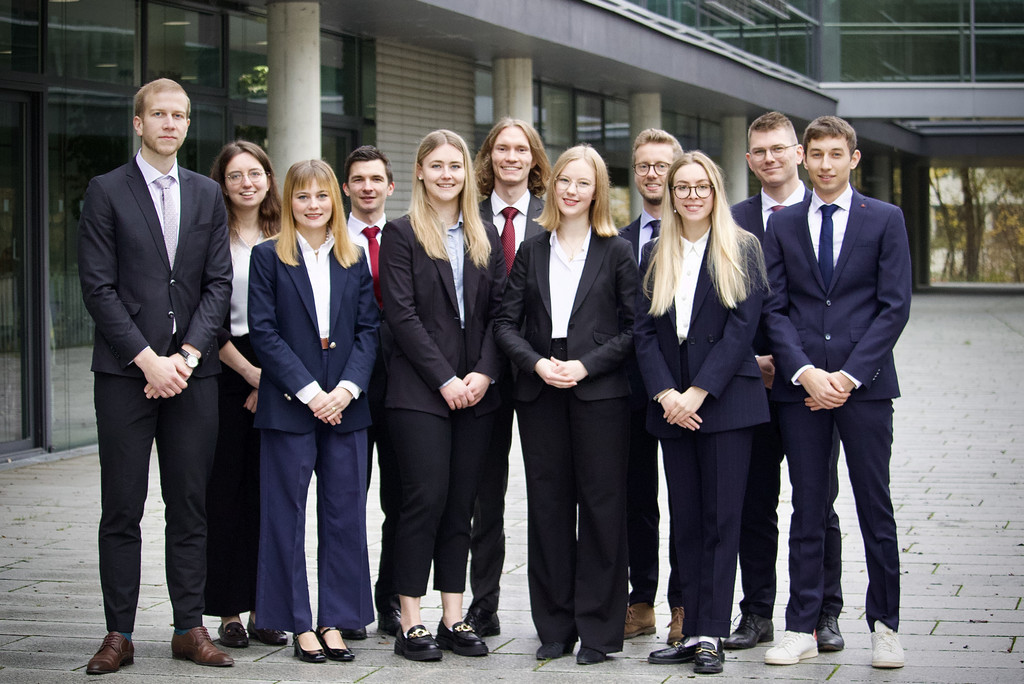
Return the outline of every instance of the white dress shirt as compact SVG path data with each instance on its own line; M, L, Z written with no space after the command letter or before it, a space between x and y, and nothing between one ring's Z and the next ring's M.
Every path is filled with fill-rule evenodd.
M695 292L710 232L710 228L695 242L691 242L685 238L681 237L683 257L674 299L677 339L681 345L687 338L694 302Z
M508 204L493 191L490 197L490 205L493 224L496 228L500 239L504 231L505 217L501 212L508 206L512 206L517 209L517 213L513 220L513 225L515 232L515 247L516 252L524 239L531 196L528 190L512 204Z
M166 176L172 177L175 181L169 188L172 199L178 209L179 226L175 227L180 235L180 226L181 204L179 170L176 160L168 173L164 174L148 163L142 156L140 151L136 156L136 161L143 175L155 207L157 216L162 230L166 233L162 204L162 189L153 182L157 179Z
M773 214L772 207L779 205L780 203L768 196L762 188L760 195L762 211L762 227L766 230L769 217ZM793 193L782 202L781 205L787 207L803 201L806 190L804 185L800 183Z
M229 331L232 336L238 337L248 334L249 330L247 317L248 303L248 283L252 248L240 236L236 236L231 240L230 249L233 271L229 315ZM267 239L262 233L255 244L259 244Z
M566 338L569 321L588 252L592 231L589 227L579 251L571 260L558 241L556 230L551 232L550 239L549 281L552 325L552 339Z
M371 226L354 217L350 212L348 217L347 224L350 239L354 244L358 246L364 251L366 264L372 276L372 270L368 248L369 240L362 232L363 229ZM381 229L376 238L379 246L382 244L383 228L387 221L386 214L383 214L377 223L371 224Z

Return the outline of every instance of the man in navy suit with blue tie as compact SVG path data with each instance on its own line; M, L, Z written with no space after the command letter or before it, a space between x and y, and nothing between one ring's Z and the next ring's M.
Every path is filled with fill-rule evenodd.
M743 595L739 604L741 616L738 626L725 642L725 649L746 649L774 639L773 615L777 590L778 516L781 464L784 454L777 410L771 390L775 380L774 358L761 326L753 344L769 399L771 421L755 427L741 523L739 557ZM748 166L761 183L761 192L732 206L732 213L738 224L764 242L765 229L770 216L784 208L807 200L812 196L798 177L798 166L804 159L804 148L798 141L793 124L783 113L772 111L759 116L748 128ZM818 649L824 651L841 651L845 644L838 625L838 617L843 606L841 587L841 532L833 504L838 492L836 465L839 452L838 438L834 438L831 462L828 522L825 533L823 602L815 631Z
M762 315L777 368L773 387L793 491L793 510L790 533L790 595L786 615L786 631L780 643L765 653L766 664L791 665L818 654L813 632L823 603L823 557L829 494L828 479L833 430L837 428L844 449L865 548L868 576L866 616L872 636L872 666L882 668L902 668L905 656L897 634L899 623L899 547L889 487L889 468L893 435L893 399L900 396L892 351L909 317L912 278L909 245L903 214L898 207L864 196L850 186L850 176L860 159L854 128L841 118L826 115L811 122L804 133L805 165L814 189L811 198L771 215L763 246L772 293Z

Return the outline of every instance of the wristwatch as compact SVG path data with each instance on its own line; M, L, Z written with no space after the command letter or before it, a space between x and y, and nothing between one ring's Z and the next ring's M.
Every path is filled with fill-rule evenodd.
M182 347L178 352L184 359L187 366L191 369L197 368L200 362L199 358Z

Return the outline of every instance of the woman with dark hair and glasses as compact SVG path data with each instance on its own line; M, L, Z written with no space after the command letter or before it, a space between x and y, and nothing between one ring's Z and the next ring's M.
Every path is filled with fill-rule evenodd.
M280 232L281 203L276 177L267 154L260 146L243 140L225 144L215 160L209 176L220 184L227 212L233 273L229 315L218 335L222 371L219 376L219 428L215 458L207 490L207 580L205 594L205 613L220 617L218 631L222 647L244 648L251 637L272 646L286 643L286 634L275 630L260 630L255 627L255 608L259 529L259 431L253 426L262 369L250 343L247 315L250 258L253 247ZM243 625L240 613L249 612L248 633Z
M660 440L663 454L683 600L683 639L650 655L649 662L671 664L693 661L695 673L717 673L723 670L722 639L728 636L738 552L740 523L754 425L768 421L768 405L752 347L766 287L766 278L759 240L735 224L725 197L721 171L706 155L698 151L685 153L671 165L664 194L660 239L645 246L641 269L643 286L638 300L634 340L639 366L649 398L647 429Z

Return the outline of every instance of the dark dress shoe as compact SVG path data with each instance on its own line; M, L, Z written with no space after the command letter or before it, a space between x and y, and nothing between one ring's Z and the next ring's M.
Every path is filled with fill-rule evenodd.
M674 642L669 647L651 652L648 657L648 662L652 664L680 664L694 661L697 645L685 646L684 644L686 639L684 636L683 640Z
M581 646L576 659L578 665L588 665L601 663L606 661L608 657L605 653L585 646Z
M240 622L222 623L218 628L219 641L222 646L233 648L246 648L249 644L248 634Z
M401 613L399 609L395 608L391 608L379 613L377 627L378 631L394 637L400 632L400 623Z
M716 674L722 672L724 659L723 644L721 639L717 639L714 643L702 641L697 645L694 660L694 672L697 674Z
M303 662L319 664L325 663L327 659L323 649L310 650L308 651L301 647L298 640L298 634L293 635L293 648L295 657Z
M536 656L537 660L547 660L556 659L572 653L575 644L565 644L561 642L546 642L541 645L536 652Z
M439 622L436 639L437 646L444 650L450 650L458 655L474 657L488 655L488 645L478 636L470 625L463 621L456 622L451 629L445 626L443 620Z
M349 640L365 640L367 637L367 633L365 627L361 627L356 629L341 629L340 631L344 639Z
M287 634L283 631L268 629L260 629L256 628L251 614L248 622L247 629L249 636L265 644L275 646L285 645L287 642Z
M132 664L134 660L134 645L119 632L109 632L105 637L100 648L89 661L86 670L87 674L104 674L117 672L121 666Z
M771 620L752 613L744 613L741 618L740 622L735 631L725 640L724 645L725 649L738 650L753 648L758 643L773 641L774 636L774 628Z
M396 638L394 648L395 653L413 661L437 661L442 659L442 653L432 635L427 631L423 625L414 625L405 634L399 628Z
M819 651L828 652L834 652L843 650L845 646L845 642L840 632L838 624L838 617L823 613L819 617L818 623L816 629L816 635Z
M497 614L477 608L471 608L468 612L465 618L465 622L471 626L476 634L482 638L496 636L500 635L500 623Z
M191 629L185 634L173 634L171 641L172 656L177 659L187 659L199 665L218 667L226 667L234 665L233 659L214 645L205 626L198 626Z
M340 631L335 628L325 628L317 630L316 635L324 653L327 659L340 662L352 662L355 658L354 652L347 648L331 648L327 643L326 638L326 634L331 631ZM343 631L341 636L345 637Z

